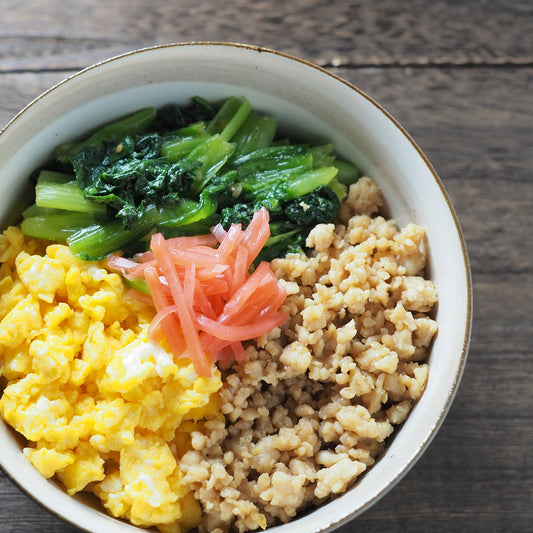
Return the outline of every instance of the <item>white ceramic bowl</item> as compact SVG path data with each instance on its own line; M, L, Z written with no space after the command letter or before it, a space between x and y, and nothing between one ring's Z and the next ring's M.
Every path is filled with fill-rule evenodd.
M387 492L418 459L441 425L456 392L465 363L469 340L471 319L471 287L467 255L457 219L441 182L425 156L399 124L379 105L355 87L330 73L305 61L275 51L230 43L194 43L163 46L137 51L97 64L65 80L36 99L11 121L0 134L0 222L5 225L17 201L23 196L28 175L48 158L55 146L105 122L147 105L161 106L170 102L186 103L193 94L214 100L233 95L245 95L254 107L279 119L280 127L311 142L334 142L340 155L353 161L377 181L385 197L389 214L402 225L410 221L420 224L426 228L429 256L429 275L436 285L440 298L436 314L439 330L431 351L429 379L425 393L380 460L344 495L312 512L272 531L311 533L332 529L365 510ZM44 479L21 454L21 441L3 423L0 427L0 465L18 486L52 512L74 525L91 532L124 533L140 530L109 517L90 501L70 497L57 485Z

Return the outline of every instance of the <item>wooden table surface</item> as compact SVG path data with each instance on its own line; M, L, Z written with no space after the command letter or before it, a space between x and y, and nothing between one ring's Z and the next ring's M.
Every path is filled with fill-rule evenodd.
M376 99L406 127L436 168L454 204L466 239L472 268L474 296L474 322L468 363L457 397L442 428L426 452L401 482L371 509L341 528L339 532L533 532L533 321L533 53L533 3L528 0L367 1L339 0L239 0L224 2L211 0L0 0L0 126L4 126L17 111L50 86L83 67L113 55L146 46L171 42L208 40L242 42L274 48L310 60L347 79ZM39 507L0 473L0 532L72 532L76 531Z

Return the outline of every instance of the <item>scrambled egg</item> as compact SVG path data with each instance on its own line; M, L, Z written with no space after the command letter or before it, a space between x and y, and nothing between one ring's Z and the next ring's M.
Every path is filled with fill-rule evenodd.
M0 415L29 441L23 453L46 478L57 476L71 495L83 490L95 493L110 513L140 526L157 526L161 531L177 533L197 526L201 518L201 508L181 480L180 458L190 447L189 434L207 418L221 418L216 394L221 385L220 373L213 367L213 378L198 377L187 359L175 360L165 349L148 341L147 333L154 309L129 297L120 277L105 270L101 264L79 261L66 246L54 244L45 247L42 242L25 238L17 227L10 227L0 237L0 377L5 385L0 401Z

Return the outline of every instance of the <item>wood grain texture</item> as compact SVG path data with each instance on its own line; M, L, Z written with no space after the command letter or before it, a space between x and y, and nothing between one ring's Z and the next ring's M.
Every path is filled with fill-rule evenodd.
M340 533L362 532L529 532L533 530L533 403L531 338L533 331L533 101L529 91L533 83L532 3L525 1L487 1L399 2L385 0L376 7L373 2L265 1L237 0L228 5L217 2L125 0L31 1L3 0L0 21L0 126L33 98L75 70L119 52L157 43L190 40L229 40L273 47L323 64L379 101L410 133L434 165L456 209L470 255L474 294L474 319L470 353L463 379L450 413L429 449L397 486L369 510L339 529ZM0 474L0 531L74 533L73 529L39 507Z
M87 0L3 0L0 33L2 56L0 67L3 71L20 69L77 68L112 55L143 46L180 41L219 40L254 44L283 50L323 64L335 66L346 65L507 64L532 64L533 5L527 0L478 0L435 2L412 0L408 2L384 1L376 5L370 1L272 0L235 0L231 2L184 0L174 2L137 0Z

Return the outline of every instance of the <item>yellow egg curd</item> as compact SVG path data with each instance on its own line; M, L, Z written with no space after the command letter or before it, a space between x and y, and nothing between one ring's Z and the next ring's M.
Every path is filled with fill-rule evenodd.
M181 532L197 526L201 518L201 507L181 481L180 458L189 447L188 435L206 419L221 417L217 401L217 392L221 386L220 374L213 366L213 378L198 377L189 359L176 359L162 346L151 343L147 337L148 328L155 313L153 308L130 297L119 275L105 270L103 263L85 262L73 256L68 247L25 238L17 227L9 227L0 237L0 382L4 386L0 400L0 415L28 441L23 454L46 478L57 477L71 495L83 490L95 493L110 514L140 526L157 526L163 531Z

